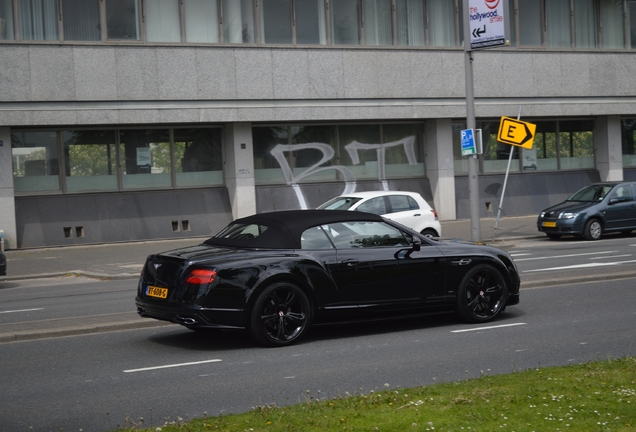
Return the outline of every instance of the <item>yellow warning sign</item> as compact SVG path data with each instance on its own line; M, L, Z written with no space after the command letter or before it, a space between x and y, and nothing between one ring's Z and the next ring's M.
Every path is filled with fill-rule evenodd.
M501 117L500 125L497 139L501 142L529 149L532 149L534 137L536 129L536 125L507 117Z

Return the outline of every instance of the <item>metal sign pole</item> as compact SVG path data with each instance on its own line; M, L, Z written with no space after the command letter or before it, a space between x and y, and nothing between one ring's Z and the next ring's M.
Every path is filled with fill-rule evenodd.
M511 148L506 172L503 186L502 193L499 204L498 211L494 227L493 237L492 240L495 240L496 233L498 229L498 225L500 218L501 212L503 209L503 201L505 193L511 162L513 157L514 149L514 145L511 145ZM520 120L521 111L523 106L520 106L517 118L517 120Z
M467 129L476 129L476 124L474 104L473 65L473 58L471 48L469 13L469 0L463 0L464 16L464 38L465 60L466 100L466 119ZM478 155L468 156L468 165L469 177L468 185L469 189L471 241L481 241L481 228L479 212L479 189L478 166Z

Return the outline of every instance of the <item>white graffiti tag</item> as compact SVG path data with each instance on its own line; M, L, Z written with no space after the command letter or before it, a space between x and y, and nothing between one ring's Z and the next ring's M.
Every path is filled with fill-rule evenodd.
M339 165L321 166L325 163L332 160L335 154L334 148L330 144L313 142L302 144L280 144L274 147L270 152L280 165L287 183L294 189L301 209L308 209L304 195L298 183L303 179L317 173L328 170L335 170L341 173L345 184L345 188L342 194L353 193L356 189L356 176L348 167ZM383 190L388 190L388 184L386 180L386 149L398 146L403 146L409 165L417 165L417 160L415 154L415 136L410 136L400 140L381 144L367 144L353 141L345 146L354 166L360 164L359 151L376 150L378 166L378 180L382 182ZM322 151L322 157L318 162L295 174L288 162L285 153L303 150L312 149Z
M308 207L304 196L297 183L304 178L316 173L328 170L336 170L341 173L345 182L345 187L343 194L350 193L356 190L355 176L352 171L343 166L319 166L332 159L335 153L333 147L328 144L322 143L307 143L303 144L280 144L274 147L270 153L278 162L284 174L287 184L292 186L298 199L301 209L307 209ZM307 149L317 149L323 153L322 158L316 163L305 170L295 175L292 169L289 165L285 156L285 152L290 152Z

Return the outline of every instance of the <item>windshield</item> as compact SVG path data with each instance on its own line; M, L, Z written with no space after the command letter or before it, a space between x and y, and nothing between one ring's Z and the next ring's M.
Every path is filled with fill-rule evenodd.
M592 185L584 188L580 190L568 198L567 201L586 202L595 202L602 201L609 192L614 186L609 185Z
M363 198L347 197L336 197L317 207L317 209L338 210L347 210Z

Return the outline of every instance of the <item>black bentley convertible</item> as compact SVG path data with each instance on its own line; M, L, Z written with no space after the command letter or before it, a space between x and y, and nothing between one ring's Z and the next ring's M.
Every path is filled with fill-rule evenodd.
M465 321L478 323L492 320L508 306L519 303L520 280L514 260L503 250L482 244L433 240L381 216L359 212L323 210L298 210L259 214L235 220L220 232L200 245L160 253L148 257L139 281L136 305L140 316L175 322L194 330L217 328L246 329L256 341L268 346L283 346L297 341L311 325L413 316L419 314L456 311Z

